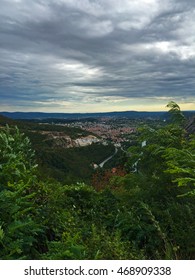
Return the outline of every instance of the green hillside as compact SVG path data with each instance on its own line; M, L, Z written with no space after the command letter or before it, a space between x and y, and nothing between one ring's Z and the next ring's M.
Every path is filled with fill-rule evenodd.
M40 171L30 140L17 129L1 128L0 137L0 259L13 259L80 260L124 259L137 260L195 260L195 203L195 135L186 130L186 121L176 103L171 104L172 122L162 127L153 128L145 127L140 129L135 145L131 146L128 151L131 156L127 158L123 167L126 171L120 173L102 172L98 178L98 184L103 187L97 189L95 185L88 185L82 182L78 183L66 184L40 177ZM78 166L82 169L83 162L79 161ZM82 157L77 150L78 160Z
M92 166L93 163L99 163L114 152L114 148L112 145L104 146L101 144L94 144L84 147L79 147L65 148L64 145L65 141L63 137L69 136L72 140L90 135L90 134L82 129L50 124L42 124L24 121L17 121L1 116L0 117L0 126L4 127L7 123L13 129L16 125L24 135L28 136L32 144L32 146L35 151L36 159L39 165L39 177L47 179L54 179L66 183L71 183L81 181L89 182L94 170ZM62 138L62 140L57 142L57 140ZM56 139L56 135L60 136Z

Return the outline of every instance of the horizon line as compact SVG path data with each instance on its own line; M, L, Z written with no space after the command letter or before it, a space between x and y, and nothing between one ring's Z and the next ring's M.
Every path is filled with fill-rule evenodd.
M163 113L170 112L165 110L149 111L145 110L141 111L135 110L126 110L124 111L105 111L101 112L97 111L98 112L53 112L35 111L0 111L0 115L2 113L28 113L33 113L50 114L98 114L115 113L122 113L129 112L152 113ZM180 110L183 112L195 112L195 110Z

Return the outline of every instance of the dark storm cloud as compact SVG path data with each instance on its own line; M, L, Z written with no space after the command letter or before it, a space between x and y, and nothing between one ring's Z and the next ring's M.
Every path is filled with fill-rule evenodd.
M190 103L194 103L195 75L194 71L195 61L195 5L194 1L173 0L157 1L159 0L121 1L115 0L99 1L85 0L81 1L75 0L50 0L46 1L40 0L0 0L0 101L6 109L21 106L41 108L45 106L56 108L62 104L75 110L79 110L74 104L78 103L86 105L87 103L114 102L121 98L125 100L133 98L137 99L152 98L166 100L172 98Z

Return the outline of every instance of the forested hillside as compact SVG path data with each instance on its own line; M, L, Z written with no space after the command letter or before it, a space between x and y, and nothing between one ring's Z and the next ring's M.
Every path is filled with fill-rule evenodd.
M170 102L168 108L171 118L170 122L160 127L143 127L139 130L136 141L129 149L123 168L124 172L115 173L105 182L102 174L99 178L99 186L102 178L102 188L80 182L67 184L56 180L47 180L46 176L40 179L35 153L29 138L16 128L11 127L1 128L0 137L0 259L7 259L195 259L195 253L195 136L192 130L187 129L189 121L185 119L177 104ZM49 153L45 154L50 162ZM83 162L79 162L81 169Z
M78 128L67 127L59 125L48 124L14 120L1 116L0 117L0 127L5 127L7 123L12 131L16 125L19 128L20 132L25 134L30 140L32 148L35 152L35 158L38 165L38 170L37 174L39 178L56 180L64 183L83 182L89 182L94 170L93 167L93 163L99 163L114 152L114 145L109 145L105 146L100 143L93 143L90 145L84 147L74 146L74 140L78 138L87 137L90 133ZM66 142L69 140L70 143Z

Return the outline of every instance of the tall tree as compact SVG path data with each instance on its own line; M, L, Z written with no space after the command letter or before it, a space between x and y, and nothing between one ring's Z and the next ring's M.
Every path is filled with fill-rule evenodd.
M183 114L180 109L179 105L173 101L170 101L167 105L166 107L171 109L168 110L170 111L168 111L171 117L171 119L174 124L183 125L184 121L185 123L185 118Z

